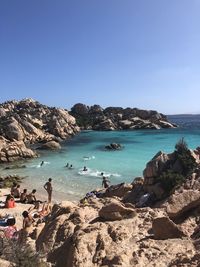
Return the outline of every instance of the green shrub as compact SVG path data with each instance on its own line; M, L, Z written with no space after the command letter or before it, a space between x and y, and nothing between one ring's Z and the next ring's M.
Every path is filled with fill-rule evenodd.
M171 170L168 170L164 172L159 176L158 181L160 183L166 194L167 196L171 191L171 190L180 185L184 182L186 178L181 174L175 172Z
M176 143L175 147L176 151L180 154L183 153L188 150L188 146L184 139L184 137L183 137Z
M182 174L186 176L191 175L191 173L193 173L197 166L197 164L195 160L192 156L187 144L184 140L184 138L181 138L177 143L175 146L177 159L180 161L183 171L183 173Z

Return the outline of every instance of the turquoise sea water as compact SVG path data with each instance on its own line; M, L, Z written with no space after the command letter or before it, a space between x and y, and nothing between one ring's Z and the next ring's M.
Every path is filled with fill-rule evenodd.
M79 199L89 191L101 186L101 178L100 173L103 172L108 176L112 184L120 183L124 181L128 182L132 182L135 176L141 176L146 164L157 152L161 150L165 152L172 152L177 141L182 137L184 137L190 148L195 148L200 145L200 116L174 116L170 117L171 121L178 123L181 127L174 129L150 130L102 132L85 131L76 136L63 144L62 149L58 152L41 152L41 157L36 159L30 160L25 162L27 168L23 169L9 170L4 170L1 165L1 175L16 174L27 176L25 180L25 186L29 188L36 188L41 194L45 194L42 186L49 177L53 177L54 196L57 200L66 199L75 200ZM104 146L112 142L121 143L125 147L119 151L105 151ZM66 163L72 164L74 168L71 170L65 167ZM85 165L89 170L86 172L81 171ZM41 168L40 165L42 159L45 163Z

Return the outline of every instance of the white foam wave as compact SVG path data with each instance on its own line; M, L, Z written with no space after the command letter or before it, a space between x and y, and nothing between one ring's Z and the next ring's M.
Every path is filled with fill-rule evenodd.
M77 173L80 175L90 176L95 177L102 177L102 172L103 174L103 176L110 177L120 177L121 175L117 173L112 173L104 172L96 170L94 170L87 168L87 171L82 170L84 169L79 169L81 170Z
M43 165L41 166L41 163L40 163L36 165L32 165L29 167L34 168L39 168L44 166L45 165L51 164L49 163L51 162L44 161Z
M85 156L84 155L83 160L86 161L90 160L95 159L95 156Z

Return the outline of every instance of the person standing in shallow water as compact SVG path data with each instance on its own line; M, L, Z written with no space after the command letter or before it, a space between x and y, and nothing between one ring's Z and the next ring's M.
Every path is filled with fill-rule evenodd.
M51 203L52 197L52 182L51 184L52 180L50 177L48 180L49 181L45 183L44 188L47 192L48 196L48 202Z
M103 176L102 186L105 188L108 188L109 186L110 181L107 179L105 179L107 178Z

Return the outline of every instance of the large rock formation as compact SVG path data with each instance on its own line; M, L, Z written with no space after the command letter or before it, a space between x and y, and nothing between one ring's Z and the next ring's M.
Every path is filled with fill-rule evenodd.
M49 147L56 146L52 141L60 141L69 138L78 132L80 128L76 125L76 121L65 109L53 108L43 105L38 102L31 99L25 99L21 101L12 101L6 102L0 105L0 162L8 162L24 158L36 157L36 153L30 148L30 145L40 142L47 142L51 141ZM59 144L55 147L59 148ZM47 145L43 147L48 147Z
M73 105L70 114L76 118L78 124L82 129L105 130L113 130L136 129L151 129L170 128L177 127L168 121L166 116L162 114L152 110L142 110L135 108L128 108L124 109L120 107L109 107L104 109L98 105L95 105L90 107L80 103Z
M134 266L138 267L153 266L157 267L164 266L199 266L200 259L199 246L200 229L199 225L200 211L199 204L200 178L199 149L192 151L185 150L191 157L188 162L191 168L196 166L193 173L187 176L179 183L174 185L174 189L160 197L155 196L155 192L154 183L148 184L150 178L153 178L153 183L164 172L171 170L179 158L178 151L167 155L159 152L147 166L144 179L140 177L136 178L132 184L124 184L114 185L102 192L97 198L94 194L89 196L80 204L75 204L68 201L59 204L55 204L51 213L46 219L45 225L37 227L36 244L37 251L46 256L47 261L52 263L55 267L76 267L125 266L123 267ZM188 171L182 163L181 168L177 168L182 176L183 169ZM190 163L192 157L197 162L197 166ZM162 178L170 179L170 175ZM153 193L154 199L149 198Z
M199 257L199 253L195 246L193 240L186 235L183 230L181 225L177 225L168 218L163 209L156 209L146 208L136 209L130 208L131 212L138 215L112 220L102 219L97 216L101 213L103 208L113 204L117 213L121 210L121 205L115 205L116 201L113 199L108 200L110 204L104 198L104 203L100 198L98 201L101 206L95 205L79 206L72 203L68 202L63 206L55 205L51 214L47 219L46 223L36 242L36 246L38 251L47 257L47 261L52 263L57 267L76 267L125 266L134 266L138 267L153 266L158 267L163 266L180 266L178 265L172 265L176 262L182 261L184 256L185 262L194 262ZM182 266L190 266L188 265L179 265Z

